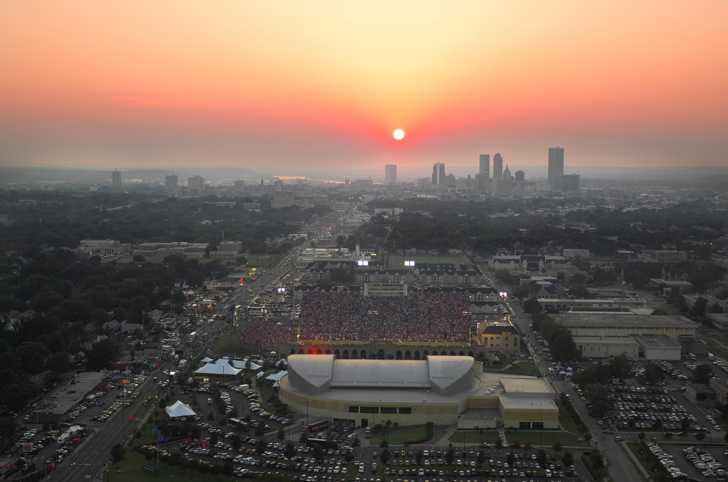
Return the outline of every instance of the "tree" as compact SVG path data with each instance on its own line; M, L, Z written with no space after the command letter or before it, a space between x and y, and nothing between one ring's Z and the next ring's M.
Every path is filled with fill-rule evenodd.
M286 443L284 451L287 458L290 459L294 457L296 453L296 449L295 444L291 441L290 441Z
M641 432L638 434L638 438L641 440L644 440L646 436L647 435L643 432Z
M596 418L601 418L605 416L610 408L610 404L608 399L609 391L604 385L598 384L590 384L585 387L586 398L590 404L590 413Z
M255 450L258 455L264 454L262 453L266 451L267 445L264 439L259 439L256 441Z
M696 367L694 374L694 382L701 384L708 384L712 376L712 372L713 370L712 365L708 364L701 364Z
M420 449L418 449L415 454L415 458L417 466L422 464L424 455L422 450Z
M644 378L647 384L652 385L658 384L660 382L664 379L664 373L660 367L653 363L650 362L646 364L645 369Z
M590 455L590 460L591 466L595 469L599 470L603 468L604 466L604 461L603 457L599 451L593 450Z
M233 450L237 453L240 449L242 445L242 441L239 435L235 434L231 439L231 443Z
M380 448L388 448L388 443L386 439L383 439L380 443Z
M479 448L476 459L476 463L478 466L483 465L483 464L485 460L485 454L483 450Z
M523 305L524 312L531 314L538 314L542 312L542 308L540 304L536 298L530 298L524 302Z
M261 421L256 425L255 430L254 432L255 436L260 437L264 435L265 431L265 424Z
M545 465L547 462L547 457L546 453L543 449L539 449L537 453L537 459L536 459L541 466Z
M120 444L115 444L111 449L111 454L112 462L116 464L122 461L124 457L125 453L125 451L124 447Z
M507 458L506 461L509 467L511 467L514 465L515 461L515 456L513 452L512 451L507 454Z
M626 355L622 354L618 356L613 358L610 363L610 368L612 376L620 379L624 379L629 377L631 373L632 364Z
M35 342L24 342L17 347L16 352L21 362L23 370L29 373L34 374L38 373L44 369L46 364L46 358L48 355L48 351L43 343Z
M707 299L701 296L696 299L693 306L691 311L693 315L699 318L703 318L706 312L708 303Z
M385 466L390 458L391 454L388 448L384 447L380 454L380 460Z
M563 454L562 461L563 464L568 467L574 464L574 460L573 455L572 453L567 451Z
M690 419L688 418L683 418L681 421L681 427L683 432L687 432L690 428L692 423Z
M105 339L94 344L91 349L86 355L88 368L92 370L98 370L106 367L114 360L118 357L119 349L119 345L110 339Z
M445 454L445 460L447 465L452 465L454 458L454 450L452 446L452 444L449 444L448 448Z
M557 442L553 444L552 448L555 452L559 452L561 451L563 447L560 443Z
M285 432L283 428L280 428L277 433L277 438L279 441L283 441L285 438Z

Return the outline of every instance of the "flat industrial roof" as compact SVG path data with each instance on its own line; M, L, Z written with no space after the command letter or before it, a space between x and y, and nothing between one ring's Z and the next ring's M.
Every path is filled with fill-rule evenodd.
M500 395L499 400L504 409L508 410L511 409L528 409L551 410L558 411L558 408L554 400L547 398L515 397L506 395Z
M554 316L555 321L568 328L585 327L628 327L643 328L647 327L666 328L697 328L697 324L681 316L659 315L641 315L630 312L626 313L621 312L601 313L566 312Z
M637 342L643 347L658 348L681 348L681 345L679 341L675 339L665 335L640 335L634 337Z
M637 341L633 337L629 336L623 337L610 337L588 336L577 336L572 338L576 344L587 344L591 343L598 344L622 344L637 345Z
M513 394L553 394L553 389L541 378L513 378L505 377L500 380L500 382L506 393Z

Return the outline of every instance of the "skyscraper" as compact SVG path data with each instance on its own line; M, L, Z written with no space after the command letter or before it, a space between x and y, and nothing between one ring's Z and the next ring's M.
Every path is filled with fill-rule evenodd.
M385 183L389 185L393 185L397 183L397 165L393 164L387 164L385 167Z
M479 159L479 169L478 173L482 178L486 180L490 178L490 154L480 154Z
M165 186L167 190L168 191L173 192L177 190L178 189L178 185L179 179L177 175L167 175L165 178Z
M436 163L433 165L432 180L432 185L441 185L445 183L446 174L445 169L445 163Z
M115 169L112 173L112 189L115 191L121 191L122 189L122 179L120 171L116 170Z
M548 182L552 190L560 190L564 173L564 148L560 147L550 147L548 151Z
M502 178L503 174L503 159L500 153L496 153L493 158L493 179L497 181Z
M200 176L193 176L188 178L188 189L191 191L200 192L204 190L205 184L205 179Z

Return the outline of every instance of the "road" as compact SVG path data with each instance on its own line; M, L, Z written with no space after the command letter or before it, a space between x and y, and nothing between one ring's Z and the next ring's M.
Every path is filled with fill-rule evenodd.
M118 443L123 443L133 434L137 427L137 423L128 421L130 416L142 418L154 405L146 405L145 400L151 395L155 394L160 387L152 379L161 373L161 369L157 369L148 376L143 385L139 387L139 394L131 406L125 407L106 423L100 426L87 436L85 440L47 479L53 482L71 482L87 480L101 480L101 474L110 457L111 448Z
M607 467L611 478L615 481L638 481L643 479L640 473L631 461L626 453L615 439L613 435L605 434L592 417L588 415L588 410L569 381L551 379L552 385L558 394L565 393L569 395L571 401L582 420L586 425L592 435L592 446L602 451L608 461ZM519 301L515 301L509 304L513 313L513 320L524 337L528 342L530 353L540 373L544 376L548 376L548 362L541 358L536 352L532 350L534 337L530 325L531 321L530 316L524 313ZM624 434L626 439L630 436L637 440L637 434Z

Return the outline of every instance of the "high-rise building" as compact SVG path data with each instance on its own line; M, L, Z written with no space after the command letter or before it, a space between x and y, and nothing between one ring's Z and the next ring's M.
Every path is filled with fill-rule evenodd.
M503 174L503 159L500 153L496 153L493 158L493 179L497 181L502 178Z
M165 186L167 190L168 191L173 192L177 190L178 188L179 179L177 175L169 175L165 176Z
M441 185L445 184L446 176L445 167L445 163L436 163L433 165L432 180L432 185Z
M204 190L205 184L205 179L200 176L194 176L189 178L188 179L188 189L192 191L200 192Z
M385 167L385 181L387 185L393 185L397 183L397 165L393 164L387 164Z
M515 181L520 182L524 182L525 180L525 172L522 170L517 170L515 173Z
M479 169L478 173L482 179L486 180L490 178L490 154L480 154L479 159Z
M112 171L112 189L116 191L120 191L122 188L122 181L121 172L117 170L113 170L115 171Z
M562 187L562 179L564 175L564 148L560 147L550 147L548 151L548 178L549 186L554 190L560 190Z

